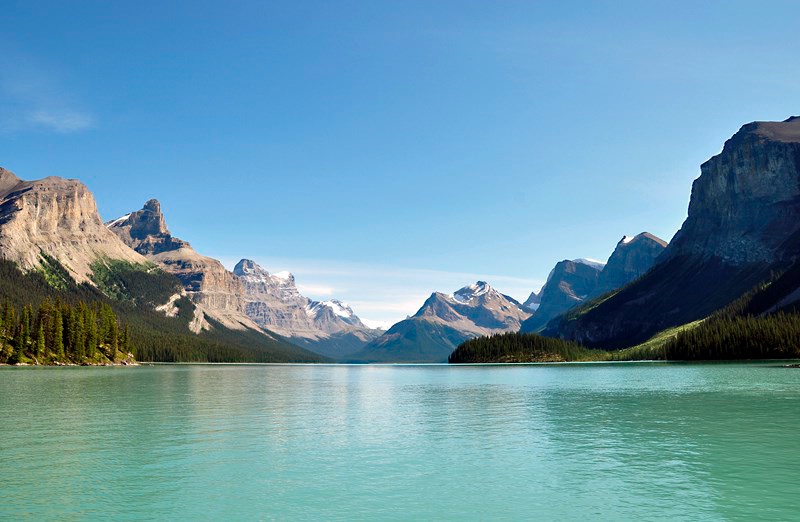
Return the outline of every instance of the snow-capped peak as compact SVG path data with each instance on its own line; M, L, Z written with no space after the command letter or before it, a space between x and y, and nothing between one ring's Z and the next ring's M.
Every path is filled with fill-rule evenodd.
M481 296L494 291L490 285L484 281L479 281L474 284L466 286L456 291L452 296L453 299L464 304L470 302L473 298Z
M292 278L292 274L288 271L282 271L275 273L271 274L272 277L275 278L286 281Z
M602 270L606 263L594 259L588 258L580 258L572 260L573 262L583 264L597 269Z
M343 303L337 300L331 300L322 302L323 305L330 307L337 316L345 318L351 318L354 314L353 310L345 303Z
M622 244L627 244L634 240L635 238L635 236L629 236L625 235L621 240Z
M345 303L335 300L330 300L319 302L312 301L306 308L306 312L312 316L316 316L325 308L329 309L337 316L346 319L350 319L355 315L353 310Z

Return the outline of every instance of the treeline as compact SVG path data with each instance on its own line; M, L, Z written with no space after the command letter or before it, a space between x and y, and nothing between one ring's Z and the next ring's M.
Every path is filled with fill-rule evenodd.
M666 345L665 352L668 359L675 360L722 360L745 359L787 359L800 357L800 314L780 312L762 316L741 316L729 315L725 313L713 316L695 328L680 333Z
M74 306L59 300L54 302L46 299L36 307L30 304L19 310L8 301L0 305L0 363L69 364L97 364L131 357L131 342L130 329L121 322L108 304L79 302Z
M588 361L607 360L608 356L607 352L587 349L576 343L529 333L506 333L472 339L464 342L449 356L448 362L452 364L459 363L511 363Z

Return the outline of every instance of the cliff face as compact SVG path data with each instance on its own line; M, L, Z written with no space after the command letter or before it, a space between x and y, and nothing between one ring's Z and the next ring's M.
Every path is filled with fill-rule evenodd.
M640 279L590 310L548 326L546 334L579 341L589 345L614 348L641 342L662 329L702 318L725 305L767 277L772 270L781 270L800 255L800 118L795 117L782 122L757 122L744 125L724 146L722 152L701 165L701 176L693 184L688 217L653 269Z
M168 229L158 200L152 199L147 201L142 209L131 213L107 224L108 228L135 250L143 255L156 255L163 252L173 251L186 247L190 247L189 243L180 239L172 237Z
M50 177L35 181L23 181L7 170L0 168L0 254L4 258L15 262L25 271L39 266L42 253L57 259L79 283L90 281L92 263L102 258L106 258L134 263L146 263L145 258L132 250L105 228L99 216L94 198L86 186L76 180Z
M210 328L205 316L217 321L229 328L238 329L249 328L260 329L245 313L244 287L237 277L226 269L218 260L197 253L188 242L173 237L167 227L159 202L153 199L148 201L142 209L107 223L107 227L129 246L177 277L182 282L187 293L198 307L199 314L193 325L193 329Z
M717 257L729 265L743 265L757 263L771 263L796 255L793 245L783 245L786 241L796 235L800 229L800 117L794 117L782 122L757 122L744 125L724 146L723 151L701 165L701 176L694 181L687 219L673 240L665 256L665 260L680 256Z
M335 300L318 302L301 295L296 286L294 275L287 272L271 274L251 260L243 259L234 267L234 273L244 287L245 312L256 324L289 338L294 342L327 356L338 358L349 354L359 349L383 332L367 328L348 305Z

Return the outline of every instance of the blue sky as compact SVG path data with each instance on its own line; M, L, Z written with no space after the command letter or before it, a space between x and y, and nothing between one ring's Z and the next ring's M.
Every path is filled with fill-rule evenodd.
M800 40L794 36L800 10L795 2L444 2L80 2L0 2L0 164L29 180L49 175L81 178L94 192L106 220L140 207L150 196L161 199L172 233L231 266L241 257L255 258L268 269L294 271L302 290L313 298L341 297L372 323L388 324L414 312L432 290L450 291L481 278L520 300L540 286L555 261L578 257L606 259L621 236L647 230L669 240L685 217L691 183L703 163L746 121L780 119L800 113Z

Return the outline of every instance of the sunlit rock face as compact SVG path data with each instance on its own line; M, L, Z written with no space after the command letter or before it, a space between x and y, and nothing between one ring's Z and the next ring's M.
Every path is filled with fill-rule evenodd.
M242 259L236 265L233 272L240 280L244 288L245 313L256 323L290 339L294 342L324 355L337 358L347 355L357 350L383 332L367 328L348 305L337 300L315 301L301 295L297 287L293 274L286 272L271 274L252 260Z
M40 266L43 253L59 261L77 282L89 282L92 274L91 265L102 258L145 264L145 259L122 242L104 226L97 210L95 199L87 187L77 180L51 177L33 181L24 181L6 169L0 168L0 255L4 258L16 262L24 271Z
M244 287L237 277L225 268L220 261L197 253L186 241L173 237L169 231L159 202L151 198L141 209L106 223L107 227L129 246L177 277L182 283L186 292L204 315L230 328L238 329L247 328L260 329L257 325L245 314ZM201 319L194 324L197 329L210 327L207 321Z

